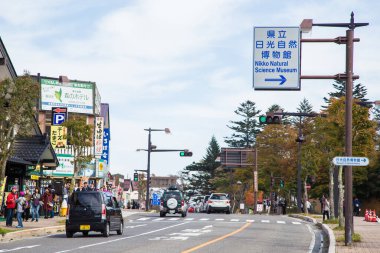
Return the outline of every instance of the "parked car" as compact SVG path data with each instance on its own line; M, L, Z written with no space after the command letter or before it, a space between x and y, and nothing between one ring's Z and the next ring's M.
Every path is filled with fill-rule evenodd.
M181 191L174 187L169 187L163 194L161 198L160 209L160 217L165 217L167 213L168 214L181 214L182 218L187 216L187 205L185 202L184 197Z
M101 232L105 238L110 235L110 231L116 231L119 236L123 234L124 223L122 215L122 211L115 197L113 197L110 193L95 191L82 191L80 192L75 192L70 196L66 220L66 236L69 238L73 237L74 233L78 232L82 232L85 237L91 231Z
M200 208L200 212L207 212L208 202L208 198L209 200L210 195L205 195L201 201Z
M208 200L207 209L207 213L209 214L212 212L225 212L226 214L230 214L230 201L228 197L228 194L224 193L212 193L209 198Z

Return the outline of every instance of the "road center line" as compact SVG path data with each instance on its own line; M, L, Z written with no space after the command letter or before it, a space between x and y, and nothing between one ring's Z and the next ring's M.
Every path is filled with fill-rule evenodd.
M242 231L247 228L247 227L251 225L251 223L246 223L245 225L238 229L230 233L212 240L209 241L194 247L184 251L181 252L184 253L190 253L199 249L205 247L209 245L225 239L238 233Z
M96 246L100 245L114 242L124 240L141 236L150 234L161 231L169 229L175 227L187 224L190 222L184 222L182 223L170 226L155 230L139 234L131 236L106 241L92 244L81 246L73 249L60 251L59 251L55 253L60 253L72 251L85 248Z

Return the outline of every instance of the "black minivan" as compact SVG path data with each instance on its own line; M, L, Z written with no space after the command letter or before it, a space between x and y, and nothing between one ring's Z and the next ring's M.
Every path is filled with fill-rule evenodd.
M118 235L123 234L124 220L123 222L122 211L115 197L111 194L107 192L93 191L82 191L78 192L75 192L70 196L66 219L66 236L69 238L73 237L74 233L78 232L82 232L85 237L91 231L101 232L104 237L108 237L111 231L116 231Z

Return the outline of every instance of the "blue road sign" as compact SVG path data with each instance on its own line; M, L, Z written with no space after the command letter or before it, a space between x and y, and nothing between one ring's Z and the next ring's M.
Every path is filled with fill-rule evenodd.
M60 125L60 124L64 123L66 117L64 116L67 114L63 113L54 113L53 116L53 125Z
M299 27L254 27L254 43L253 76L253 85L255 90L300 90L300 31Z

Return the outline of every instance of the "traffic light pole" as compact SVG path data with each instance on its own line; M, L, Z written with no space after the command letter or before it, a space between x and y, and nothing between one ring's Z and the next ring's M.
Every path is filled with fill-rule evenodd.
M149 207L150 201L150 167L151 151L151 133L152 129L150 127L148 130L148 149L147 153L148 151L147 172L146 190L146 197L145 206L145 210L148 211L150 206Z
M297 206L298 212L301 212L302 210L301 206L302 204L302 182L301 178L302 166L301 162L302 156L302 144L303 140L301 139L302 135L302 118L300 115L299 120L299 130L298 137L296 141L298 142L297 170Z

